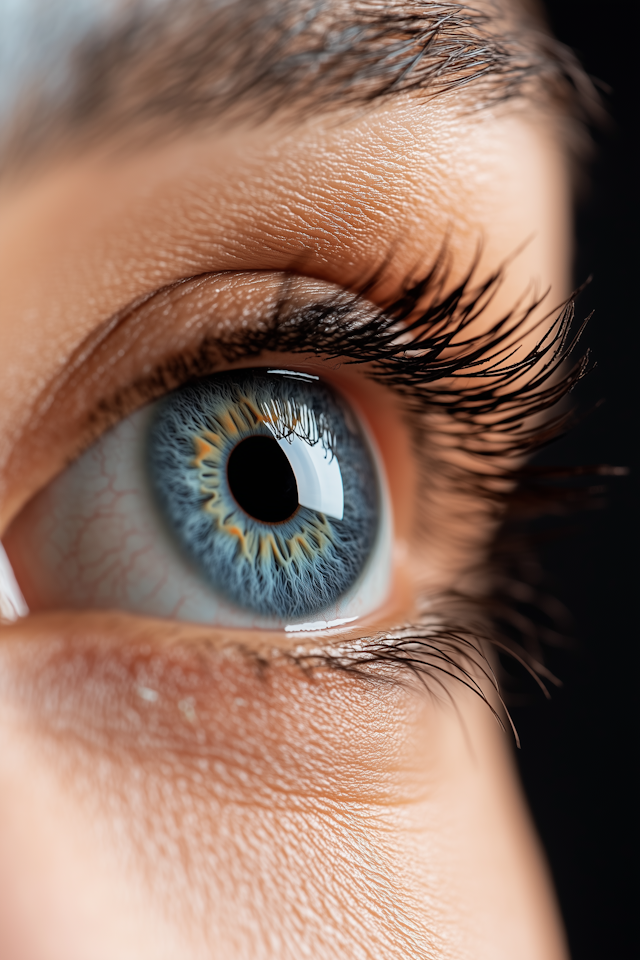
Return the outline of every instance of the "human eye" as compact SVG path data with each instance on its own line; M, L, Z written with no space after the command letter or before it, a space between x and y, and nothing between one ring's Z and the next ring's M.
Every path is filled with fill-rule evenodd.
M6 543L30 610L115 607L132 612L226 626L301 629L348 623L376 607L388 592L390 545L389 503L379 458L350 404L316 374L262 367L235 370L192 381L126 418L95 443L28 505L8 532Z

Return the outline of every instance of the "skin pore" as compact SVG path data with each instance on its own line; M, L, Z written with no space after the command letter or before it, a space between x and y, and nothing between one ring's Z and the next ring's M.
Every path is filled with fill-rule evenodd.
M420 603L465 584L484 557L495 521L483 505L435 481L430 493L421 487L409 430L398 398L360 369L327 358L271 353L234 366L275 365L319 373L347 395L376 439L388 480L395 525L391 595L352 628L315 638L152 619L113 610L40 610L0 632L0 955L21 960L136 958L429 958L435 960L557 960L567 956L549 881L514 773L511 742L477 694L455 679L441 687L393 682L383 666L366 677L328 669L302 670L289 654L328 640L349 644L411 622ZM288 273L301 302L321 290L354 289L375 273L368 300L383 306L447 249L453 287L475 261L479 280L508 261L502 285L476 325L491 326L528 292L552 291L530 324L566 298L570 247L566 161L548 116L532 106L494 105L481 111L463 110L464 98L454 90L428 102L408 95L365 111L205 128L147 145L117 141L59 154L0 186L0 529L11 558L28 535L31 502L101 431L145 402L139 397L102 422L90 413L173 350L196 349L203 331L256 325ZM91 335L133 304L147 337L124 332L105 357L82 354ZM424 499L420 537L415 521Z

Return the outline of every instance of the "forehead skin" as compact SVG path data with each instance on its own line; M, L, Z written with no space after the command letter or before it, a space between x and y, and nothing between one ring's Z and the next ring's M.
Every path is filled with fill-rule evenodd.
M37 617L3 629L0 647L0 925L9 955L32 960L235 958L432 958L436 960L561 960L566 956L547 878L516 783L507 741L478 697L454 686L446 703L401 687L369 684L337 673L311 678L286 666L272 666L265 677L256 661L227 650L223 632L111 614L89 613ZM234 126L225 122L146 147L121 139L58 158L0 189L0 531L64 463L65 449L50 449L37 472L12 473L6 465L36 402L92 330L120 309L171 282L207 272L288 270L348 287L384 266L374 297L383 300L399 289L407 274L431 264L446 242L456 274L463 276L481 245L481 269L494 269L523 245L486 320L496 317L532 284L558 302L567 294L568 206L564 160L548 124L534 108L515 103L470 113L454 92L427 103L408 95L365 112ZM134 691L151 676L162 694L152 713L144 713ZM179 712L187 696L197 709L197 730Z

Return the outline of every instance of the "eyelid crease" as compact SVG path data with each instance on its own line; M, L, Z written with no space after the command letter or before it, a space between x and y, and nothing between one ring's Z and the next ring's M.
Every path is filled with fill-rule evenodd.
M443 416L458 448L469 455L466 469L447 464L447 481L501 503L506 487L498 478L509 478L508 462L514 463L564 429L569 414L563 413L549 419L548 413L588 370L586 355L567 370L567 362L584 327L571 337L575 298L571 298L552 320L549 315L530 320L541 299L521 300L485 330L475 328L501 285L504 265L480 282L476 282L477 258L453 290L447 285L452 268L444 249L426 274L416 280L414 271L406 277L395 300L380 307L369 299L384 272L385 264L354 291L339 291L302 305L291 299L298 283L315 282L296 274L285 274L270 310L234 333L223 320L214 335L206 328L211 319L205 315L204 333L187 344L136 376L133 370L126 386L105 387L125 362L144 362L145 336L158 338L157 320L173 314L175 298L202 292L212 280L247 276L230 271L184 279L137 299L94 331L77 349L55 381L42 391L26 428L16 435L6 467L7 474L28 470L34 475L33 464L24 462L40 445L29 441L45 432L55 441L56 420L78 434L64 462L70 463L109 427L138 408L191 380L271 352L327 360L361 368L363 376L391 390L399 399L415 438L416 456L421 457L431 415ZM518 348L520 338L540 328L540 340L529 350ZM142 337L143 356L137 358L131 340ZM101 392L97 401L88 394L97 387Z

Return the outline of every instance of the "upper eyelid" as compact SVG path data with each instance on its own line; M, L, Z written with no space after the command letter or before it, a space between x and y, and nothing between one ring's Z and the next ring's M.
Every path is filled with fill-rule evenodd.
M230 335L209 338L209 345L224 362L254 358L266 350L335 357L357 364L369 363L367 375L399 394L409 412L423 411L433 405L456 410L456 417L471 423L485 412L494 415L501 405L508 411L506 436L519 440L518 433L531 413L553 405L581 374L581 368L542 391L561 366L568 349L565 342L571 315L571 306L543 332L541 348L536 347L516 364L509 363L509 351L536 303L507 313L478 334L473 333L473 323L489 304L502 275L498 269L483 282L474 282L475 264L452 292L447 285L449 261L443 254L421 280L407 277L401 295L381 309L368 298L380 277L375 273L353 294L330 286L335 293L299 309L296 319L286 313L293 283L315 282L301 276L276 274L281 280L271 308L271 327L254 315L254 323ZM25 431L15 439L7 464L7 475L35 475L33 459L26 463L24 454L39 445L28 442L46 431L52 448L56 446L55 417L63 421L68 433L73 423L76 436L64 438L65 459L52 472L49 464L43 471L42 484L83 451L104 429L135 409L193 376L212 373L211 363L185 369L184 355L174 355L164 367L152 364L140 375L144 360L114 343L119 334L145 331L144 317L154 319L153 334L165 311L170 311L172 298L180 299L223 277L247 277L248 273L227 272L188 278L144 296L106 321L79 346L58 377L41 395ZM137 367L123 390L107 389L108 375L132 360ZM485 357L493 354L494 384L488 390ZM532 388L512 386L528 373ZM451 333L456 332L457 355L451 356ZM208 345L206 333L195 346L196 353ZM91 379L98 382L99 400L95 400ZM465 375L460 389L455 382L458 372ZM522 432L525 446L530 445L529 431ZM272 270L253 275L274 278ZM397 338L401 328L412 341ZM419 347L418 356L407 351L410 346ZM343 322L336 322L336 308Z
M36 423L47 416L52 407L63 403L68 394L76 392L88 378L86 368L93 361L101 372L109 366L114 365L127 354L134 356L133 339L155 333L159 315L170 312L178 306L173 297L189 296L212 281L241 278L259 273L255 271L224 272L186 277L146 294L116 313L89 334L76 350L57 377L42 390L33 407L32 418ZM215 307L205 311L209 316L200 325L201 337L180 334L194 326L194 314L198 310L188 311L188 322L182 322L178 335L183 342L180 348L168 351L166 361L152 365L144 364L145 369L121 390L109 397L102 395L93 410L87 411L87 417L99 428L100 413L109 415L109 407L118 418L133 410L120 402L125 391L132 387L144 391L148 382L148 389L144 394L142 403L182 384L187 377L178 370L181 359L189 353L201 353L208 344L223 343L225 339L212 333L219 319L215 317ZM262 310L260 306L254 311L252 327L264 320L271 308L265 300ZM201 376L215 371L210 358L204 361ZM239 358L249 359L256 354L249 350L239 353ZM113 340L124 335L128 341L124 348ZM157 382L165 374L174 378L170 384ZM292 278L285 275L282 284L283 292ZM352 305L361 303L358 295L351 297ZM294 279L305 281L306 277L294 275ZM276 271L264 271L264 274L278 275ZM370 311L376 308L370 303L366 305ZM276 299L283 302L286 298L285 294ZM347 291L340 291L345 296L350 297ZM241 320L238 316L228 320ZM155 389L151 385L156 380Z
M363 281L355 291L339 290L308 305L308 310L320 308L327 316L339 311L351 324L361 312L376 323L375 340L379 347L396 337L393 328L397 323L406 328L407 322L413 319L416 327L426 329L432 340L444 341L465 295L463 327L487 306L500 281L501 270L490 276L481 289L468 296L475 263L455 290L443 295L449 272L448 263L442 251L430 269L417 282L413 274L405 277L395 300L378 307L370 297L379 285L384 286L386 263ZM142 330L141 318L148 309L153 313L159 313L166 305L154 308L161 299L192 292L199 286L229 276L245 276L256 271L224 272L186 277L138 297L94 329L76 349L55 379L43 389L33 405L32 420L37 423L83 376L83 369L103 351L105 369L114 359L119 350L109 350L109 342L125 330L129 335L135 326ZM239 356L249 358L257 355L255 346L242 353L242 343L252 335L241 330L234 338L220 337L218 342L236 350ZM282 291L275 309L279 314L288 308L288 287L292 281L307 279L303 275L285 274L282 280ZM348 356L351 363L364 363L366 358L344 348L348 338L337 336L338 350L324 349L323 354ZM433 301L417 320L414 316L419 303L427 296ZM305 306L298 313L296 327L301 328L305 325ZM352 337L356 349L361 351L362 340ZM457 339L458 346L469 346L469 342ZM389 386L393 389L399 385L389 378ZM474 349L478 348L481 340L474 338ZM366 335L370 343L371 322ZM280 343L273 343L276 350L280 348ZM125 349L132 349L130 341Z
M167 354L166 359L149 369L131 376L128 383L116 390L101 389L97 402L88 403L83 388L92 377L104 379L110 367L118 366L125 352L133 356L133 339L145 337L164 314L178 308L181 297L190 296L211 282L255 274L255 271L223 272L186 277L137 298L96 327L75 350L53 381L43 389L33 405L29 428L34 429L49 422L52 412L65 406L73 396L79 396L86 409L82 410L83 434L73 452L73 459L105 429L141 405L179 386L191 376L212 374L216 368L212 354L222 344L228 355L217 359L230 362L229 352L233 351L233 360L251 360L264 351L264 344L258 349L248 346L250 332L240 329L234 337L217 337L211 332L216 323L211 316L203 325L204 331L200 341L187 336L182 348ZM329 316L339 309L345 319L352 321L361 313L382 318L385 313L368 298L380 281L384 282L384 266L353 292L336 288L308 305L308 310L320 308ZM256 327L270 315L287 309L292 282L313 280L302 275L283 274L279 294L271 305L265 301L262 312L256 311L251 327ZM414 292L430 286L431 276L427 282L416 285L412 296L408 289L397 298L396 305L405 314L410 314L418 298ZM298 330L305 326L305 305L297 311L295 326ZM191 311L184 328L193 326L195 309ZM281 349L274 336L271 350L277 352ZM365 358L352 356L348 362L363 363ZM327 354L310 346L309 352L321 356ZM116 340L128 338L124 350ZM346 338L339 338L343 347L336 352L343 354ZM389 336L382 328L379 332L380 340ZM92 363L97 373L88 371ZM264 274L278 275L273 270ZM340 325L332 322L337 332ZM398 385L390 383L391 390Z
M92 362L97 366L97 377L121 359L124 353L132 354L132 340L138 336L143 337L156 326L161 314L178 306L173 298L179 299L183 295L190 295L208 282L259 274L279 275L277 271L223 271L211 274L202 274L183 278L140 296L93 329L78 346L52 381L43 388L33 404L30 419L30 427L35 428L48 419L53 408L63 406L71 394L79 394L90 378L87 368ZM94 412L88 412L88 419L93 419L96 429L100 429L100 414L108 413L109 405L117 417L124 415L125 408L116 395L109 398L102 395ZM138 384L141 388L145 379L151 381L162 375L162 363L139 375ZM177 379L169 386L162 384L154 395L150 389L147 397L151 399L181 384L183 380L176 373ZM184 354L189 349L197 352L203 345L194 339L185 338ZM352 307L365 302L364 298L341 291L344 296L350 297ZM205 323L203 338L213 340L209 332L216 322L211 317L212 323ZM292 277L286 274L282 282L283 295L277 299L286 299L285 291ZM129 339L123 351L120 344L112 345L114 340L123 335ZM253 316L257 324L270 308L265 302L264 314ZM180 351L174 351L169 360L180 360ZM309 279L301 275L292 275L294 279L305 281ZM182 329L193 326L193 315ZM365 307L370 310L376 309L372 303L367 302ZM212 373L213 369L207 368L202 373ZM246 351L246 358L256 355ZM126 412L132 412L132 408L126 408Z

